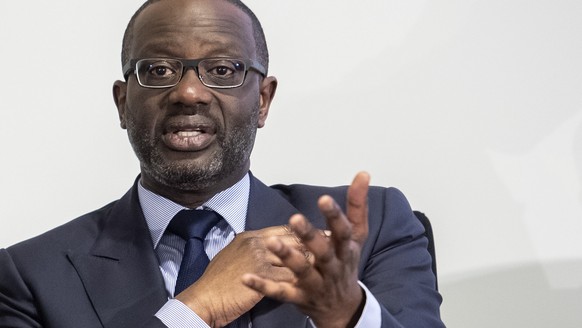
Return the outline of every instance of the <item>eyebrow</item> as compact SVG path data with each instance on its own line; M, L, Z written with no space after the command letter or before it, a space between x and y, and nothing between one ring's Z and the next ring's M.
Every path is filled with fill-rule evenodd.
M243 55L242 50L235 46L233 42L229 40L221 40L221 38L214 38L211 40L197 40L197 42L202 43L201 51L206 53L205 57L215 56L248 57L248 55ZM162 56L181 57L177 55L182 52L183 47L183 43L160 38L150 40L137 50L141 52L147 52L148 56L155 55Z

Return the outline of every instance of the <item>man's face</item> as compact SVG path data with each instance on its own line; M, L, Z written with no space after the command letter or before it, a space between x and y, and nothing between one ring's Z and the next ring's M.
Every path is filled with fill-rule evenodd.
M275 78L262 78L257 72L249 71L242 86L231 89L211 89L202 84L193 69L187 69L178 85L163 89L150 89L139 86L135 75L131 74L127 83L117 81L113 87L122 127L127 129L130 142L141 164L142 181L147 188L166 196L178 191L194 191L217 192L238 181L249 169L251 152L257 128L263 127L276 86ZM243 59L257 59L251 21L247 15L233 5L222 1L210 0L191 1L185 0L168 0L152 4L140 14L135 23L130 57L134 59L167 57L195 59L213 57L229 57Z

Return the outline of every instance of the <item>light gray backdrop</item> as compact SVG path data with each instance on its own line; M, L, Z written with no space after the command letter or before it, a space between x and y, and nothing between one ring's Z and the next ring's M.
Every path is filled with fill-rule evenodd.
M441 313L449 327L582 327L582 88L582 2L577 0L499 0L427 1L421 0L305 1L268 1L248 0L264 24L272 56L271 73L281 81L267 125L259 134L251 169L267 183L347 184L358 169L370 171L374 184L399 187L408 197L413 207L426 212L433 222L436 237L441 290L445 298ZM121 77L119 58L122 31L140 0L1 1L0 8L1 75L0 148L2 152L0 210L0 247L38 234L122 196L138 172L138 164L119 125L111 94L112 81Z

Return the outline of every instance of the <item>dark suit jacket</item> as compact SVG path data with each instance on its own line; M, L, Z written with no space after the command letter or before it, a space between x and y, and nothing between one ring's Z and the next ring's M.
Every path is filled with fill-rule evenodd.
M128 327L166 327L153 315L168 300L150 235L138 199L135 184L121 199L44 234L0 251L0 327L53 327L57 328ZM371 291L382 305L382 327L442 327L438 311L442 299L435 288L435 278L431 270L431 258L427 250L427 240L423 235L423 227L414 216L404 196L397 189L372 187L369 193L369 236L362 253L359 269L361 280ZM291 214L302 212L319 227L325 227L325 222L316 205L317 198L324 193L330 195L345 207L346 187L329 188L299 185L267 187L252 176L246 230L253 230L269 226L286 224ZM286 328L307 327L307 318L292 305L280 303L270 299L264 299L250 311L253 328Z

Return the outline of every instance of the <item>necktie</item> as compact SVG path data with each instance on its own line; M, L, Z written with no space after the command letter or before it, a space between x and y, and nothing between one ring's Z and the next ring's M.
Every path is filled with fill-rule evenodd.
M197 280L204 272L209 262L209 259L204 249L204 239L213 226L217 224L221 218L216 212L207 210L183 210L177 213L168 226L168 230L186 240L186 243L175 287L174 295L178 294Z

